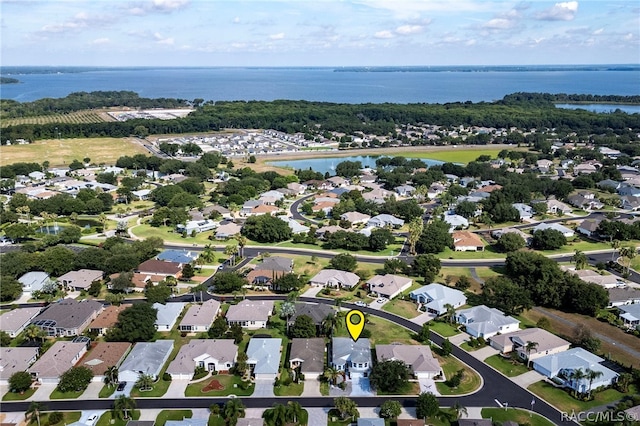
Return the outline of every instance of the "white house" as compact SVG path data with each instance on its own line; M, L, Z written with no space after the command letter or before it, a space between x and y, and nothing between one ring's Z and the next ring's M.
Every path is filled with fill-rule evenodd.
M240 303L230 306L226 314L226 318L229 325L240 324L243 328L254 329L266 328L269 317L273 314L274 308L274 302L265 300L242 300Z
M205 232L216 229L219 225L219 222L216 222L210 219L203 220L195 220L187 221L186 224L178 224L176 227L176 231L180 233L186 232L189 236L194 231L197 233Z
M566 238L570 238L574 237L575 233L574 231L564 226L557 223L541 223L532 228L532 232L540 231L541 230L552 229L561 232Z
M87 351L87 343L77 343L66 341L57 341L31 366L28 370L36 380L43 384L58 384L60 380L60 376L75 365Z
M19 308L6 311L0 316L0 330L5 332L12 338L16 337L30 324L31 320L37 316L41 312L41 307L27 307L25 308Z
M454 309L464 305L467 302L463 292L437 283L432 283L428 285L423 286L409 293L411 299L417 301L419 309L439 316L447 313L446 305L451 305Z
M400 219L388 214L379 214L379 215L372 217L368 220L367 225L373 227L381 227L379 228L387 227L398 228L404 225L404 220Z
M368 285L369 291L378 295L391 299L395 297L411 287L413 280L409 278L390 274L384 275L377 275L369 279L366 284Z
M528 220L532 218L534 214L533 208L530 206L526 204L522 203L515 203L511 205L518 211L520 218L521 222L523 220Z
M457 229L465 229L469 227L469 221L462 216L455 214L445 214L442 220L450 226L450 233Z
M352 288L358 284L360 280L359 276L353 273L334 269L323 269L310 279L310 284L314 286L318 286L334 288Z
M220 311L220 302L213 299L210 299L201 304L195 304L189 307L181 321L178 328L182 332L207 332Z
M46 272L38 271L33 271L23 274L18 280L22 285L24 293L30 294L36 291L41 291L44 286L52 282L49 276Z
M388 345L376 345L376 354L378 362L386 360L394 360L403 361L411 370L417 379L432 379L442 374L442 369L437 361L434 357L429 346L419 345L392 344Z
M334 337L331 344L331 365L337 370L346 372L350 377L353 372L367 377L372 367L372 360L370 342L368 338L360 338L356 341L350 338Z
M187 380L192 378L196 367L200 367L205 368L208 372L226 373L233 367L237 359L238 346L230 339L192 339L188 343L181 347L175 358L169 365L166 371L175 380Z
M569 350L571 343L543 329L537 328L529 328L523 330L492 336L489 341L491 346L504 354L516 352L522 360L533 360L545 356L559 353ZM527 346L530 341L533 345L527 350Z
M487 339L499 333L507 333L519 330L519 321L511 316L507 316L498 309L488 307L484 305L480 305L471 308L458 311L456 318L457 322L466 326L466 332L474 337L482 337Z

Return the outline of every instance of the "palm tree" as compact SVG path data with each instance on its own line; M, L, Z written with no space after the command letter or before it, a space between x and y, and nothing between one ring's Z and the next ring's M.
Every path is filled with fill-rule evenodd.
M38 339L42 340L45 336L46 338L46 333L39 327L33 324L32 324L27 327L24 330L26 338L31 341L35 341Z
M338 324L338 320L335 314L328 314L322 322L322 326L323 334L324 334L328 337L332 336L333 333Z
M287 416L288 420L293 422L297 424L302 415L303 409L299 403L295 401L288 401L287 406Z
M154 380L152 376L145 374L141 373L138 378L135 384L135 387L142 391L147 391L153 389Z
M230 399L225 403L223 411L224 416L227 423L234 425L239 417L244 417L245 407L241 401L241 400L234 398L235 399Z
M289 322L290 318L296 313L295 303L287 301L282 303L280 310L280 316L286 318L286 326L287 332L288 334L289 326Z
M529 367L530 363L530 354L532 350L537 350L538 344L537 342L529 341L526 342L525 348L527 355L527 367Z
M627 259L626 272L624 273L628 276L632 260L637 256L637 252L635 247L629 246L625 247L621 247L620 252L621 256Z
M211 244L208 244L204 246L204 250L202 251L200 255L206 263L212 263L215 259L215 252L213 248L212 249Z
M619 240L615 239L610 243L613 250L612 252L612 256L611 260L612 262L615 261L615 256L616 252L620 247L621 244Z
M588 391L590 397L592 394L592 387L593 381L602 376L603 376L603 372L589 369L587 369L585 373L586 379L589 380L589 387Z
M237 245L231 244L230 244L225 247L224 254L230 257L230 265L233 266L235 262L235 255L237 252Z
M115 384L118 383L118 373L119 375L118 367L114 365L115 366L108 367L105 373L105 378L104 380L106 385L110 387Z
M40 402L34 401L32 401L29 406L25 414L25 415L29 417L32 422L34 415L36 419L38 426L40 426L40 417L41 411L45 409L44 405Z
M240 257L243 258L244 256L244 250L243 250L247 242L247 238L244 236L240 234L238 234L233 238L237 240L239 249Z
M458 402L457 402L453 405L452 410L454 411L456 418L456 420L459 420L462 416L463 414L468 417L468 411L466 407L462 405Z
M283 426L287 423L288 413L287 407L279 403L276 403L270 408L264 411L262 418L263 417L268 425L273 426Z
M581 392L580 383L586 376L582 369L578 368L579 369L574 370L570 373L569 377L572 382L576 398Z
M98 217L98 221L102 224L103 228L103 232L105 232L107 229L107 220L108 222L107 216L103 213L101 213Z
M409 223L409 235L408 239L409 245L409 250L410 254L415 255L415 246L419 239L422 234L424 223L421 217L417 217Z
M452 305L447 303L445 306L446 312L445 316L448 322L452 324L455 322L455 309Z
M587 258L585 254L581 251L579 250L575 250L575 253L572 259L574 261L576 269L579 270L583 269L587 264Z
M329 367L324 371L323 375L331 384L336 385L337 379L337 378L341 376L342 373L340 371L333 367Z
M125 419L129 419L129 411L136 409L136 403L134 399L129 397L125 395L119 395L114 401L114 409L119 417L121 417Z

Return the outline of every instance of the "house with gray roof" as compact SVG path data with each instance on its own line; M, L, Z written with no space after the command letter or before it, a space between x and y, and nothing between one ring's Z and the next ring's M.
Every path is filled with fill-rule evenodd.
M570 238L574 237L575 233L574 231L558 223L541 223L532 228L532 233L538 231L550 229L558 231L563 234L566 238Z
M410 298L416 301L419 309L433 314L439 316L447 313L446 304L450 304L454 309L462 306L467 302L463 292L437 283L432 283L419 288L409 293Z
M394 188L395 191L399 196L404 197L410 197L416 191L415 187L411 185L405 184L406 185L401 185Z
M41 311L41 307L29 307L25 308L18 308L6 311L0 316L0 330L6 332L10 337L14 338L18 336L31 322Z
M243 226L234 223L230 222L225 224L220 225L216 230L215 237L218 240L224 240L232 237L239 234Z
M388 214L380 214L370 218L367 222L367 225L371 227L376 227L383 228L385 227L398 228L404 225L404 220L400 219Z
M104 271L88 269L81 269L79 270L71 271L59 277L57 281L64 287L70 289L77 291L88 290L93 282L102 280L104 276Z
M567 214L572 212L572 208L568 205L560 201L553 199L543 201L539 201L547 204L547 213L556 214L560 213Z
M384 275L376 275L368 280L366 283L369 288L369 292L391 299L395 297L411 287L413 280L409 278L391 274L386 274Z
M585 219L580 223L576 229L578 233L585 235L589 237L596 236L597 230L601 222L600 220L594 219Z
M247 351L247 363L256 380L275 380L279 372L282 346L282 339L278 338L258 338L254 337L249 340Z
M118 381L136 382L141 374L150 375L156 381L164 365L168 359L174 347L174 340L158 340L154 342L138 342L129 353L119 368Z
M104 309L104 305L98 301L89 300L77 301L73 299L65 299L53 304L52 304L34 318L31 323L39 327L46 332L47 335L52 337L73 336L80 335L98 315Z
M273 315L274 309L274 302L266 300L247 300L245 299L235 305L230 306L226 314L226 318L229 325L238 324L247 329L255 329L266 328L270 316Z
M291 230L292 234L296 235L297 234L305 234L309 232L310 228L306 226L301 224L293 218L284 216L277 216L278 218L287 223L289 227Z
M27 370L29 366L35 362L39 353L39 347L0 347L0 385L8 385L9 378L15 373Z
M461 324L465 325L467 333L476 338L481 337L487 339L499 333L503 334L519 330L520 321L510 316L506 316L504 313L497 309L488 307L484 305L479 305L471 308L458 311L456 315L456 321Z
M54 384L59 383L61 375L75 365L87 351L87 343L79 342L78 343L67 341L56 341L28 370L36 380L43 384L47 383Z
M630 305L623 305L618 307L620 312L619 316L622 320L625 325L630 328L636 328L640 329L640 304L632 304Z
M317 379L324 373L324 363L326 355L326 346L324 338L292 338L289 359L289 368L293 370L300 368L301 373L305 376L305 380Z
M187 250L167 249L158 254L155 259L159 260L173 262L177 263L184 264L190 263L194 261L198 258L198 252Z
M177 328L182 332L207 332L220 311L220 302L214 299L210 299L201 304L195 304L189 307Z
M571 347L569 342L541 328L527 328L529 329L519 330L514 332L492 336L489 340L492 347L505 354L516 352L521 360L533 360L545 356L555 354L566 351ZM535 347L529 351L526 349L528 342L536 343Z
M319 286L333 288L352 288L358 284L360 280L359 276L351 272L344 271L333 269L323 269L310 279L310 284L314 286Z
M366 214L355 211L346 212L340 215L340 219L350 222L353 225L362 224L366 224L371 218L371 216Z
M367 338L360 338L356 341L350 338L334 337L331 342L331 365L337 370L346 372L349 376L353 373L364 375L366 378L372 367L372 361L370 340Z
M416 345L392 344L390 345L376 345L376 354L378 362L386 360L395 360L404 362L411 370L417 379L431 379L443 374L442 369L433 355L429 346Z
M175 380L190 380L194 373L196 367L201 367L206 369L206 371L220 373L227 373L234 366L237 359L238 346L230 339L192 339L188 343L181 347L176 357L169 365L166 371Z
M524 220L528 220L532 218L534 214L533 208L530 206L526 204L522 203L515 203L511 205L517 210L521 221Z
M157 317L155 323L156 329L159 331L171 331L186 304L181 302L161 304L159 303L154 303L153 306L157 311Z
M469 227L469 221L462 216L455 214L447 214L443 216L442 220L449 225L450 229L450 233L457 229L465 229Z
M36 291L41 291L44 286L52 282L49 276L46 272L38 271L32 271L26 273L17 279L22 284L23 292L24 293L30 294Z
M602 386L609 386L614 383L619 374L600 364L605 360L581 348L574 348L567 351L541 357L533 361L533 369L549 378L560 382L565 386L582 393L585 393ZM589 370L601 372L601 376L590 383L586 378L578 381L571 378L572 373L577 370L581 370L583 373Z
M607 291L609 295L609 303L607 307L619 307L625 305L637 304L640 303L640 290L632 287L620 287L608 288Z
M294 324L297 317L305 315L311 318L317 328L320 328L324 320L329 316L335 316L335 311L331 305L314 303L297 302L295 305L295 312L288 321L290 326Z
M384 426L386 421L382 418L358 418L357 421L357 426Z

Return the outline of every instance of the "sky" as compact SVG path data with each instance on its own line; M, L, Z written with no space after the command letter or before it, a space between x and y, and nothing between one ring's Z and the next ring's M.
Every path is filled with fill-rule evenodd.
M360 66L634 64L640 64L640 0L540 1L426 0L274 0L45 0L0 0L0 65L99 66Z

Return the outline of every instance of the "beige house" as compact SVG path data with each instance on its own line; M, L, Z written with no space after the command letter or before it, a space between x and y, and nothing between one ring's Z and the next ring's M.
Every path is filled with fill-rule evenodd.
M104 274L104 272L100 270L80 269L81 270L71 271L61 276L57 280L63 287L78 291L84 290L88 290L91 285L94 281L102 281Z
M238 346L234 344L233 340L227 339L192 339L186 345L182 346L175 358L169 365L166 371L170 374L173 380L190 380L194 374L196 367L202 367L211 372L226 373L234 366L237 359Z
M376 354L378 362L386 360L394 360L403 361L411 370L417 379L432 379L437 376L442 374L442 369L437 361L433 356L431 349L427 346L392 344L390 345L376 345Z
M238 324L242 326L243 328L254 329L266 328L269 317L273 314L274 308L274 301L256 300L244 300L236 305L231 305L227 311L226 318L229 325Z
M369 288L369 292L391 299L395 297L411 287L413 280L409 278L390 274L384 275L377 275L373 277L366 282Z
M211 299L203 303L192 305L187 311L178 327L179 330L185 332L206 332L211 326L214 320L217 316L220 310L220 302L213 299Z
M571 343L543 329L537 328L530 328L510 333L497 335L490 338L490 345L502 353L510 353L515 351L522 360L534 360L543 356L556 354L568 350ZM537 344L535 348L531 350L529 354L526 348L528 342L533 342Z
M47 383L52 384L58 384L60 380L60 376L75 365L87 351L87 343L77 343L66 341L56 341L50 349L41 356L28 370L36 380L43 384Z
M118 317L121 312L127 309L133 305L129 304L123 304L118 306L112 305L106 307L91 323L89 327L89 331L92 332L97 333L97 335L104 335L112 327L117 323Z
M8 380L14 373L27 370L29 366L35 362L39 353L39 347L2 347L0 350L0 385L8 385Z
M104 381L104 376L109 367L118 366L122 363L132 346L129 342L100 342L96 344L82 360L81 365L88 368L94 373L93 382L100 382Z
M19 308L8 311L4 313L0 316L0 330L6 332L10 337L14 338L26 328L30 324L31 320L37 316L41 312L41 307L30 307L28 308Z

